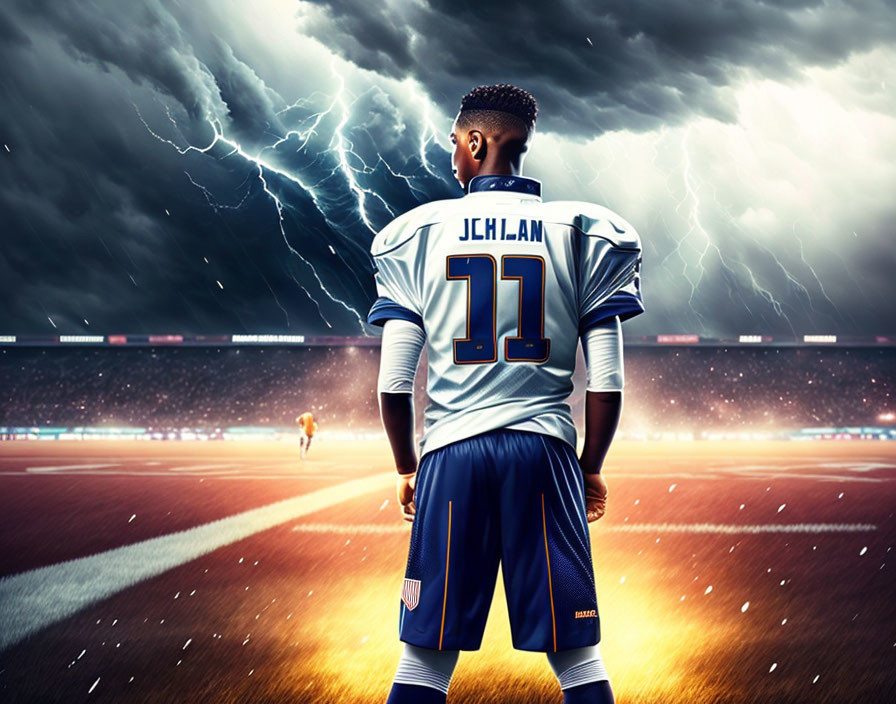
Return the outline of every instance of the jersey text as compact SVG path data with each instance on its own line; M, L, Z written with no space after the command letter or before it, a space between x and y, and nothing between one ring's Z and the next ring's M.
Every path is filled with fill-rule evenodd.
M492 240L538 242L543 242L543 221L536 219L519 219L515 229L508 228L508 218L464 218L464 234L459 237L459 241L469 241ZM511 224L511 228L515 226Z

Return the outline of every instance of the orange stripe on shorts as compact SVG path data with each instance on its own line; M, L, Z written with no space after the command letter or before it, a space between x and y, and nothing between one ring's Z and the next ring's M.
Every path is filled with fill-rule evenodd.
M550 599L552 621L553 637L553 648L556 653L557 648L556 625L552 588L550 565L546 527L546 519L544 497L543 492L541 496L544 537L548 576L549 593Z
M442 645L444 632L447 597L450 554L450 541L451 531L452 509L452 503L449 499L448 532L446 555L446 567L444 589L443 605L441 627L440 631L439 650L442 650Z

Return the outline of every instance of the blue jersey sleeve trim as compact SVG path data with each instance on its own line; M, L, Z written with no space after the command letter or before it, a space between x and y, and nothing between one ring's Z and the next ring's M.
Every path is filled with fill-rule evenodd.
M388 319L399 319L408 321L416 324L422 328L424 327L422 317L416 313L400 305L394 301L386 297L379 297L372 306L367 317L367 322L372 325L383 326Z
M620 323L644 312L645 308L640 298L628 292L620 291L615 294L597 308L583 316L579 325L579 335L583 334L593 327L614 316L619 316Z

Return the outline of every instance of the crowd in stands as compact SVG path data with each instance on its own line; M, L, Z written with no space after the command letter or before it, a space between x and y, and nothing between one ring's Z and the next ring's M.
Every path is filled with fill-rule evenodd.
M360 431L379 430L378 405L375 391L379 354L377 346L291 347L10 347L0 348L0 426L68 426L108 425L164 428L244 426L291 426L299 413L312 409L321 426ZM815 426L875 425L882 414L896 410L893 396L896 379L896 348L800 347L627 347L625 353L625 398L621 430L635 432L722 430L758 431ZM576 390L570 399L577 422L581 422L584 393L582 365L576 370ZM425 372L418 373L418 410L425 404Z

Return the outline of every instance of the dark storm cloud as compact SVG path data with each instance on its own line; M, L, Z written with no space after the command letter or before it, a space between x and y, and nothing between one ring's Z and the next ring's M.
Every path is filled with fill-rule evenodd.
M1 102L0 145L0 208L4 214L0 290L6 303L0 327L4 333L65 332L142 332L225 333L229 332L360 333L359 321L374 296L368 246L373 233L359 215L356 198L328 144L342 117L335 113L322 120L301 154L297 137L283 142L281 150L265 150L264 181L252 159L234 153L237 145L253 156L288 132L280 117L287 104L226 41L230 20L195 2L184 8L160 2L120 3L110 1L77 3L21 2L0 11ZM357 175L357 186L385 198L369 198L365 214L378 229L397 213L446 191L439 179L418 182L415 194L404 180L381 168ZM372 90L358 99L371 105L342 126L346 142L375 165L377 153L388 154L398 110L383 93ZM326 95L286 112L293 125L326 106ZM189 144L206 147L214 136L212 121L224 130L227 140L204 154L183 151ZM282 202L282 226L274 197Z
M5 13L0 7L0 42L5 45L19 44L20 45L29 43L27 35L19 29L16 25Z
M696 113L723 120L733 119L735 106L724 89L746 69L773 79L796 74L807 65L827 65L893 39L896 28L896 5L885 0L858 2L695 2L691 0L613 0L589 3L564 0L545 2L434 0L417 3L372 3L365 0L307 0L317 8L308 12L301 28L362 67L401 79L413 75L447 114L456 114L460 97L478 83L514 82L534 93L542 106L538 124L552 131L583 136L619 129L651 129L685 120Z
M412 49L409 28L402 21L403 10L383 3L356 2L352 0L336 0L322 4L331 12L330 16L319 15L306 17L301 24L302 31L321 40L326 46L343 50L348 59L362 67L381 70L394 76L405 75L416 65L417 59Z
M846 104L852 94L871 109L861 127L852 127L856 114L838 115L814 130L857 135L834 163L821 158L832 150L802 136L802 113L783 122L769 101L769 119L755 116L749 141L740 139L744 110L733 86L745 76L800 77L807 66L836 66L845 56L894 39L893 4L684 2L525 3L363 2L356 0L292 4L286 0L164 2L13 0L0 9L0 333L169 332L196 333L269 332L357 334L374 292L367 248L375 230L420 202L460 195L443 148L431 140L420 159L420 129L446 130L462 94L478 83L513 81L533 91L541 103L539 126L554 132L526 161L544 176L549 198L570 197L604 202L644 229L648 314L633 320L629 332L698 331L702 333L820 331L878 332L894 316L872 305L892 293L892 263L886 254L894 220L871 183L890 193L896 182L882 158L878 174L861 161L862 153L888 149L893 101L884 88L887 52L836 78L829 94ZM408 79L415 78L437 106L429 126L421 120L423 100ZM688 182L683 179L683 133L695 124ZM802 218L813 224L802 245L787 238ZM775 180L777 168L803 179L792 191ZM733 122L735 135L724 136L706 116ZM862 203L836 196L854 190L865 195ZM838 236L856 230L860 250ZM587 145L580 139L626 128ZM829 229L821 229L812 212L822 212Z
M119 69L136 83L147 82L173 97L193 115L200 115L215 108L215 79L195 56L176 19L161 3L150 0L123 9L120 4L105 2L58 3L51 0L37 0L29 3L18 3L23 15L39 30L45 27L55 30L62 46L72 54L73 58L96 63L102 70Z

